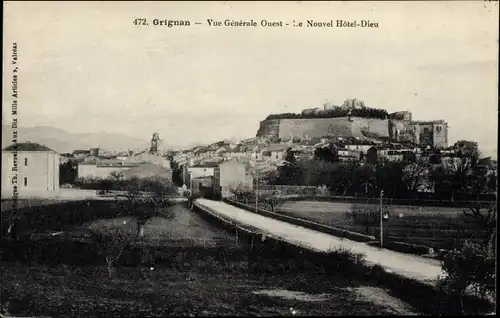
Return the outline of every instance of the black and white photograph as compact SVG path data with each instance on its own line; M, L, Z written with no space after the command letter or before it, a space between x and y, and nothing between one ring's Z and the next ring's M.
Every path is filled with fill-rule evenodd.
M499 2L491 0L469 1L3 1L3 48L0 285L0 317L136 317L454 315L496 315Z

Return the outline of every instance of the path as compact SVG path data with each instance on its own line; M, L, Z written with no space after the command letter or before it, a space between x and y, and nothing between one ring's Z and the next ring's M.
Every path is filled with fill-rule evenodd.
M333 249L343 247L359 253L365 254L367 262L373 264L379 264L385 269L407 277L419 280L430 284L434 284L439 275L443 275L439 261L401 253L370 246L366 244L336 237L328 234L322 233L306 228L253 213L220 201L212 201L205 199L198 199L196 202L197 206L206 207L219 214L230 218L239 223L256 228L269 235L283 239L295 245L300 245L313 250L324 252Z

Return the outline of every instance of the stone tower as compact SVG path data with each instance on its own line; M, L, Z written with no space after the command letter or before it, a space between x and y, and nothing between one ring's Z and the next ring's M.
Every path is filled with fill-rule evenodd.
M157 154L158 152L158 142L160 138L159 139L159 134L156 132L155 132L152 137L151 142L150 153L153 154Z
M357 109L364 108L366 107L364 101L358 100L355 98L353 99L346 99L341 107L345 109Z

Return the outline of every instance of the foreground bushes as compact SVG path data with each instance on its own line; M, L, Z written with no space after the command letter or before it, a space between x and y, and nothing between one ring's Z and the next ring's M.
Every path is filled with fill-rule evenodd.
M332 280L338 273L355 280L359 279L377 286L387 287L399 298L409 303L423 313L448 314L460 313L460 301L451 294L442 292L430 286L387 272L378 265L371 266L367 265L363 254L355 253L347 249L337 249L322 253L315 252L272 239L255 235L240 235L238 239L241 245L207 247L203 246L156 246L133 243L126 246L120 255L121 250L111 247L112 256L120 254L112 268L107 266L109 275L119 275L119 271L114 271L113 267L130 266L148 266L172 268L180 271L195 270L203 272L246 271L260 274L267 273L275 275L280 273L295 274L332 275ZM96 241L75 242L63 238L28 242L15 241L3 245L1 251L3 261L13 260L31 263L69 264L74 266L97 265L106 266L110 254L99 248ZM464 295L462 300L468 308L474 307L486 311L490 309L486 303L474 301Z
M441 282L441 286L444 291L459 298L462 310L464 314L474 313L479 314L481 308L467 306L464 303L464 297L467 291L471 292L477 297L485 300L488 296L496 298L496 286L495 282L496 278L496 254L493 248L484 244L467 241L459 248L457 248L444 255L442 261L442 267L448 276Z

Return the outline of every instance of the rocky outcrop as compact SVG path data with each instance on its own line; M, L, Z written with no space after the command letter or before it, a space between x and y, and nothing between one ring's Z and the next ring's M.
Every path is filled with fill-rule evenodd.
M279 138L279 128L281 119L272 119L268 120L260 121L260 125L256 136L259 137L264 137L272 139L275 138Z

